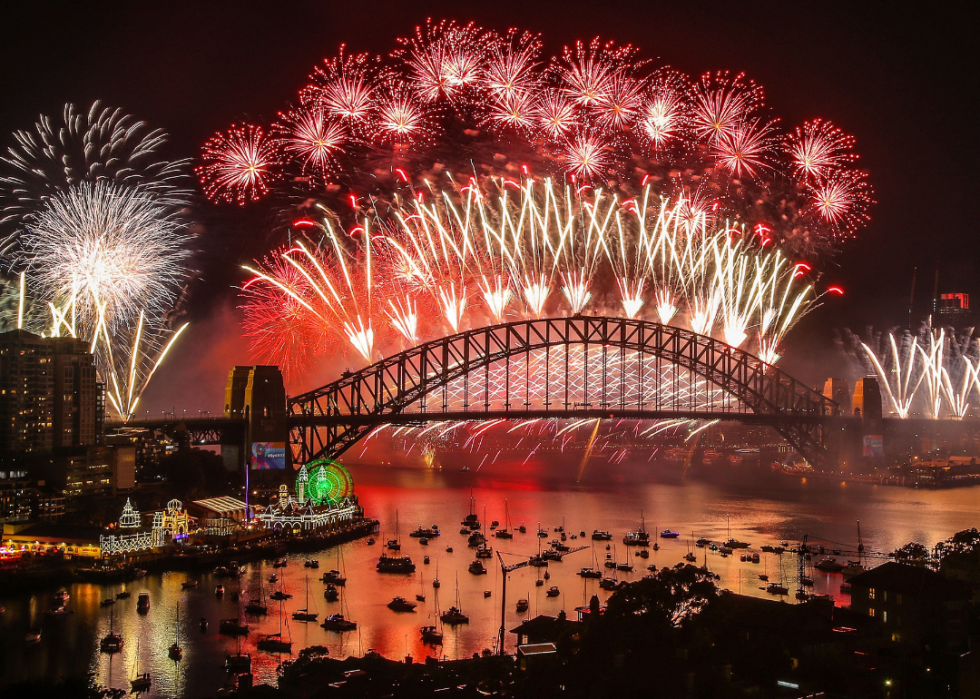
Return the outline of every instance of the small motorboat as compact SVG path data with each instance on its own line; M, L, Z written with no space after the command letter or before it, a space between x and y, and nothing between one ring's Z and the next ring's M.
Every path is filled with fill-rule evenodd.
M490 590L485 590L484 593L484 598L490 598L492 594L492 591Z
M213 575L217 577L224 577L229 575L229 571L227 567L223 566L217 566L213 571Z
M419 544L422 545L427 546L429 542L429 538L423 537L419 539Z
M292 598L292 595L281 590L275 590L270 596L270 598L279 601L283 601Z
M206 632L208 628L208 622L206 618L201 616L199 624L202 633Z
M649 552L646 548L642 548L637 550L635 555L641 558L648 559L649 557Z
M753 553L751 557L751 562L756 564L760 562L760 557L758 553Z
M400 543L397 539L387 540L386 545L385 545L387 549L397 551L401 549Z
M772 582L767 585L766 590L767 593L775 595L787 595L789 591L786 587L778 583Z
M523 523L518 529L519 532L523 534L526 534L527 530L525 525Z
M599 583L600 588L607 591L615 591L619 586L619 581L613 578L602 578Z
M423 563L427 565L430 564L430 557L431 556L425 555L423 559Z
M814 564L814 568L825 572L836 573L842 572L844 570L845 566L833 558L825 558Z
M337 570L330 570L321 576L321 581L326 584L331 584L339 586L344 586L346 582L346 578Z
M476 575L483 575L488 573L482 561L478 560L475 560L469 565L468 570L469 572Z
M367 541L367 545L375 545L376 541L373 537L369 537Z
M274 560L273 565L274 568L281 568L286 567L288 561L284 558L278 558Z
M138 596L137 607L137 611L142 614L148 613L150 606L150 598L148 592L141 592Z
M321 627L327 630L332 631L343 632L355 630L358 627L356 623L345 618L343 614L338 613L331 615L324 619Z
M436 589L440 588L441 584L439 579L438 578L434 578L432 582L432 587Z
M40 643L42 634L42 629L32 629L25 634L25 642L32 645Z
M266 615L268 612L268 607L263 601L252 599L245 606L244 610L246 614L255 615Z
M552 586L547 590L546 595L548 597L558 597L560 594L560 589L556 586Z
M225 592L224 585L220 584L216 586L215 590L215 594L218 598L219 597L223 596Z
M446 552L449 553L453 553L453 547L449 546L451 547L447 547Z
M116 594L116 599L118 600L127 599L131 597L131 592L127 591L122 591Z
M338 589L332 584L328 584L324 592L324 596L325 600L329 602L333 602L338 600L340 595Z
M121 635L111 632L101 639L100 644L100 651L106 653L115 653L121 651L124 643Z
M199 583L197 580L188 580L181 583L181 589L185 590L197 588Z
M544 573L543 577L546 581L547 580L551 578L550 572L546 570Z
M529 603L527 599L521 599L517 600L516 607L516 612L521 613L526 612L529 608Z
M309 559L304 562L304 567L314 569L319 569L319 561L316 559Z
M469 617L461 612L459 608L455 606L451 606L447 611L441 614L440 618L444 623L452 625L463 624L469 624Z
M222 619L219 624L219 632L222 634L232 636L239 636L248 635L249 631L248 625L243 623L237 618L233 618L229 619Z
M46 610L44 613L46 617L58 618L66 616L74 612L63 606L59 606Z
M266 652L285 653L291 652L292 642L284 640L279 632L275 634L268 634L258 641L256 645L257 648Z
M138 579L146 576L147 572L145 569L142 569L136 568L133 573L134 577Z
M62 589L57 592L54 595L55 602L60 606L66 606L70 598L69 594L66 590Z
M539 578L535 582L535 586L543 586L544 584L544 580Z
M592 534L592 539L598 541L609 541L612 539L612 535L607 531L603 531L595 529Z
M250 672L251 668L251 660L249 654L238 654L234 655L227 655L224 666L227 672L237 674L244 674Z
M660 534L660 537L663 538L675 539L680 536L679 532L674 532L668 529L664 529Z
M689 562L691 563L695 563L697 559L695 554L693 552L689 552L685 555L684 559Z
M274 584L279 581L277 580L279 579L277 574L276 573L272 573L267 580L270 584Z
M591 567L585 568L583 567L578 574L583 578L594 579L602 579L602 572Z
M100 602L100 606L102 607L106 607L110 606L114 604L116 600L113 598L106 598Z
M423 626L420 631L423 643L434 645L441 645L443 641L443 632L438 631L437 627L433 625Z
M418 604L411 602L400 596L396 596L387 605L389 609L398 612L414 612Z

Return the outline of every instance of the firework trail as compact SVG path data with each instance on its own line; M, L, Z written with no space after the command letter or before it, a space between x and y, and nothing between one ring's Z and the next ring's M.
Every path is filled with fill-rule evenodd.
M932 418L964 418L980 400L980 382L977 377L980 366L980 344L972 338L972 330L957 336L952 329L936 328L926 325L917 333L908 332L868 333L869 337L863 340L848 331L840 347L844 355L855 363L861 372L877 376L887 412L900 418L922 415Z
M253 276L244 287L246 326L255 353L264 361L276 361L291 371L300 371L318 354L333 352L338 345L352 348L367 362L373 361L375 347L387 351L395 338L410 344L460 330L513 319L582 313L591 304L595 290L605 297L602 278L614 279L620 307L637 318L649 299L659 321L682 323L705 335L711 332L717 316L724 340L736 347L750 340L768 363L775 363L783 337L819 300L820 296L805 279L807 265L792 265L777 251L768 251L733 231L694 230L680 222L686 202L652 201L649 190L638 200L619 202L616 196L600 191L578 194L550 183L486 182L486 189L472 180L454 195L439 191L430 205L414 199L396 213L395 222L370 235L370 220L345 233L326 220L318 229L302 228L306 239L247 269ZM443 321L419 327L419 315Z

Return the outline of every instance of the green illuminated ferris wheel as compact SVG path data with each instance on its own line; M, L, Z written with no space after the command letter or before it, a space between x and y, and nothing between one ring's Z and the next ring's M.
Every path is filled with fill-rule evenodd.
M329 505L335 504L353 495L353 480L348 470L341 464L329 459L319 459L306 464L305 469L306 480L305 489L306 497L316 505L324 504Z

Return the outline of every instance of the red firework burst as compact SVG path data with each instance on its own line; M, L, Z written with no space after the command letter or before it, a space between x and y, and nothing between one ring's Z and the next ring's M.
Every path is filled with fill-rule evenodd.
M313 95L313 105L304 102L305 106L319 106L329 115L355 127L365 125L370 117L373 105L374 79L377 72L377 58L371 58L368 54L346 55L343 44L337 57L324 60L324 66L316 68L310 79L315 82L303 93Z
M842 234L851 236L857 228L869 221L868 208L873 202L873 193L865 173L855 170L839 170L827 178L809 187L811 194L811 209L819 218L835 227Z
M215 134L202 148L203 165L196 167L195 171L202 183L206 196L212 201L236 202L240 205L257 200L268 192L270 182L278 176L275 170L279 163L279 156L275 139L269 137L261 127L249 124L233 125L227 132Z
M505 36L495 41L488 41L488 49L485 66L482 71L482 81L491 94L499 100L510 99L518 95L528 95L536 91L540 86L540 77L536 70L542 46L541 38L528 32L519 33L513 29Z
M719 166L725 169L734 177L756 176L761 169L772 167L773 147L777 141L773 124L754 120L734 126L719 134L712 144L712 150Z
M331 119L320 109L293 110L287 114L280 114L281 121L276 128L282 150L286 153L294 156L300 163L303 171L310 169L319 174L329 171L336 165L336 156L341 153L348 138L346 131L342 124Z
M762 106L764 101L762 87L747 79L744 74L732 75L726 71L713 74L706 73L696 88L693 115L693 127L698 138L712 141L724 136L730 136Z
M443 98L452 99L461 95L468 88L477 84L480 78L481 62L484 46L481 38L482 30L473 23L461 26L454 21L442 21L435 25L428 19L424 29L417 26L415 38L399 40L406 48L396 53L404 59L418 95L424 102L434 102Z
M785 138L784 149L789 156L794 174L802 180L817 181L824 179L837 169L853 163L858 158L852 151L855 144L854 137L848 135L829 121L816 119L799 126Z
M638 51L630 45L618 47L611 41L603 44L598 37L587 45L580 41L573 47L565 47L562 57L552 67L552 71L559 77L563 84L563 89L575 104L588 107L609 99L611 94L613 78L628 66L634 69L640 65L630 61Z
M612 158L610 145L601 136L583 132L575 135L564 143L560 152L560 158L567 172L580 178L588 180L601 176L608 169L612 162Z

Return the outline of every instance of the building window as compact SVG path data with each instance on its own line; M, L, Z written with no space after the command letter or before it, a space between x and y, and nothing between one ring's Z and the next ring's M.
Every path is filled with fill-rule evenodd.
M882 619L883 623L887 624L888 620L887 611L883 611L882 615Z
M901 605L902 603L902 597L901 593L896 593L896 597L895 601L897 605Z
M887 590L882 592L882 600L886 602L887 602L888 597L887 596Z
M875 589L873 588L869 588L868 591L868 599L870 600L874 600L875 598Z
M872 606L872 608L869 608L869 616L873 618L875 617L875 610Z

